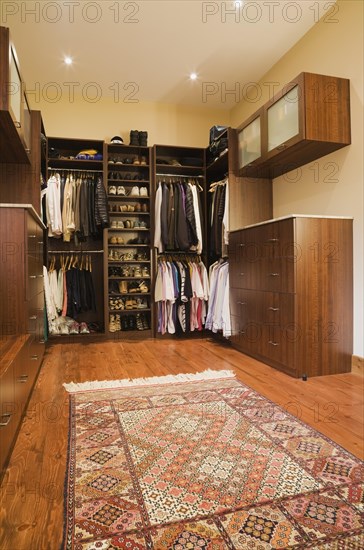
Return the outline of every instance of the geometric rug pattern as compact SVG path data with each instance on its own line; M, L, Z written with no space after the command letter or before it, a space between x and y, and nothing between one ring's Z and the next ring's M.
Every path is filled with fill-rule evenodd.
M220 379L162 383L83 391L70 395L70 432L65 501L65 526L63 548L67 550L109 550L124 549L193 550L310 548L320 550L364 549L364 463L327 438L230 375Z

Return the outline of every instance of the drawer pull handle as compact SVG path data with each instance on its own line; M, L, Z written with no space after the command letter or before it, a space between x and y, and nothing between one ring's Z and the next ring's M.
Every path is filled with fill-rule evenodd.
M240 248L241 247L245 247L246 246L245 243L239 243Z
M38 277L35 275L30 275L29 278L31 279L35 279Z
M279 273L270 273L270 276L275 277L279 276Z
M29 320L36 320L37 318L37 316L35 315L31 316L30 315Z
M268 243L272 243L279 242L279 239L277 238L271 238L266 241Z
M245 274L246 273L242 272L238 275L243 276L245 276Z
M21 375L17 380L18 383L26 383L28 380L28 375Z
M10 421L12 415L10 414L5 414L1 415L0 427L4 427L8 425ZM4 421L2 420L5 419Z
M38 241L39 246L40 245L43 245L45 243L42 241Z
M27 152L25 153L30 154L31 152L32 151L28 148L24 150Z
M286 144L282 144L276 147L277 150L282 150L286 148Z
M14 121L14 124L16 128L21 128L21 123L17 121Z
M36 235L34 234L32 234L27 237L29 238L36 238Z
M46 342L44 341L46 340L43 339L39 340L39 342L40 344L44 344Z
M246 302L238 301L237 300L237 304L242 305L246 305Z
M276 346L280 345L279 344L279 343L271 341L267 342L271 345Z
M239 334L245 334L245 331L239 331Z
M29 358L32 360L37 360L38 359L38 355L33 355Z
M269 307L268 309L275 312L280 310L278 309L280 308Z

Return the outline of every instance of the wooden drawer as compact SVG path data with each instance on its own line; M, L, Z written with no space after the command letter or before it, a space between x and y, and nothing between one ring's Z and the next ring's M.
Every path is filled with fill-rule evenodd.
M289 328L284 328L271 325L264 327L263 338L263 346L262 353L267 359L269 363L280 368L292 376L297 376L296 370L295 353L297 333Z
M20 411L17 402L15 401L14 380L14 368L16 360L15 358L13 362L8 368L6 372L2 376L0 380L0 465L2 470L8 457L14 439L17 431L20 419Z

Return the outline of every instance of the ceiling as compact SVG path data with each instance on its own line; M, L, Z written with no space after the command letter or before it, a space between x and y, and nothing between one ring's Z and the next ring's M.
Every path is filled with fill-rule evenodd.
M30 92L31 107L39 99L54 102L60 93L69 97L81 93L91 101L105 95L123 100L150 101L225 108L229 109L246 93L254 93L254 87L248 88L248 83L258 82L264 75L316 22L332 4L323 0L319 2L301 1L260 1L245 0L239 4L233 1L167 0L141 0L129 1L109 0L3 2L1 24L10 28L11 35L16 47L24 79ZM72 66L65 65L63 59L66 54L75 60ZM192 82L188 75L193 71L197 73L198 79Z

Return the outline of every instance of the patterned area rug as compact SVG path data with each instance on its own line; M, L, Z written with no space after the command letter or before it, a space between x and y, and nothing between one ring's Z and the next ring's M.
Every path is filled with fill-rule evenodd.
M96 390L90 385L65 385L70 394L70 439L66 485L64 550L124 549L193 550L305 548L335 550L364 548L364 463L328 439L236 379L231 372L209 371L203 374L104 384L103 388Z

